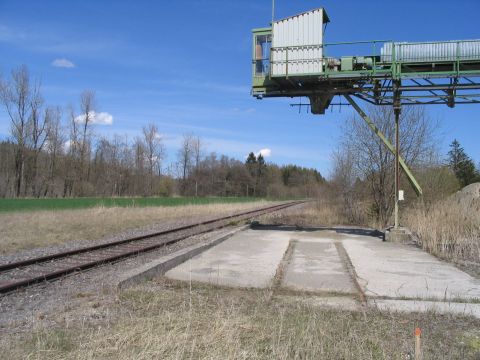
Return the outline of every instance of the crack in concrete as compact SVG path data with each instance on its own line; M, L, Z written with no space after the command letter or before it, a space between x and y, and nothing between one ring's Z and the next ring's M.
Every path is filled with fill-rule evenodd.
M274 277L272 283L270 295L270 299L272 299L275 292L281 288L283 277L284 279L285 272L288 266L292 259L295 247L299 240L291 239L287 248L278 266Z
M363 306L367 306L367 298L363 289L358 280L359 278L356 272L352 262L348 254L343 245L340 241L335 241L335 246L345 268L347 272L350 276L355 287L359 293L360 301Z

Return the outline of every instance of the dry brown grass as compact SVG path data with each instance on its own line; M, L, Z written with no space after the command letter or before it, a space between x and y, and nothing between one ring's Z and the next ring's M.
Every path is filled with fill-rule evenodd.
M403 217L403 221L414 233L420 239L422 247L427 251L445 259L455 261L466 261L480 264L480 198L470 198L459 193L449 198L441 201L427 207L419 203L414 207L405 211Z
M330 201L323 199L318 199L307 204L302 207L293 209L285 212L269 215L268 220L275 224L281 224L303 226L325 226L344 225L348 222L338 206Z
M73 240L94 240L132 228L136 228L156 223L166 223L178 221L189 222L199 218L213 217L235 212L254 208L274 203L263 201L244 203L197 205L189 205L173 207L159 207L129 208L115 207L111 208L99 207L87 209L4 213L0 213L0 250L3 254L23 249L61 244Z
M255 291L211 288L206 286L196 285L191 288L187 285L158 289L151 285L150 290L137 289L121 293L115 309L107 309L111 313L116 312L115 320L108 316L102 325L84 325L77 323L69 327L60 324L54 329L38 329L19 340L4 341L3 355L7 358L52 359L198 359L345 359L407 359L408 354L413 352L414 342L413 331L416 325L423 329L424 359L474 359L480 350L479 331L480 321L467 318L457 318L430 313L408 315L370 311L363 313L320 308L303 301L295 302L269 297L269 291Z

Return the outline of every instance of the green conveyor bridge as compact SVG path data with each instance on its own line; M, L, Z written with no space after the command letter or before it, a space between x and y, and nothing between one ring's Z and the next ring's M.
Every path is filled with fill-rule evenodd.
M302 49L307 50L310 46L294 46L285 48L285 59L273 61L269 58L256 59L254 50L252 95L258 98L271 97L306 97L310 99L311 111L315 114L323 114L335 95L350 95L376 105L394 105L395 99L402 105L418 105L445 104L450 107L460 104L480 103L480 82L476 78L480 77L480 40L465 40L461 41L410 43L398 43L383 41L336 43L322 45L324 57L317 59L288 59L288 54ZM337 46L346 45L356 46L366 44L371 45L372 53L359 56L343 56L339 58L328 57L328 50ZM308 62L318 62L319 66L317 73L289 73L289 68ZM432 54L424 55L420 53L400 56L405 53L405 49L414 50L422 47L434 49ZM381 50L383 44L389 44L392 50L387 56L376 55L375 51ZM269 29L258 29L253 32L256 39L259 34L264 36L272 33ZM284 69L282 74L272 74L272 70L275 65L281 65ZM453 50L454 54L449 53L443 54L440 50L443 46ZM467 54L460 49L470 49Z

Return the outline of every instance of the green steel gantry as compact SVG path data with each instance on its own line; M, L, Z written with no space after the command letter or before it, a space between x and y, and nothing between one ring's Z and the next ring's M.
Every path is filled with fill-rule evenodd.
M370 41L288 46L276 48L272 47L272 28L253 29L252 95L259 99L271 97L308 97L310 101L309 105L313 114L324 114L335 96L342 95L385 145L395 156L395 228L399 226L398 211L400 166L418 196L422 195L422 190L408 166L400 156L399 141L399 118L402 106L444 104L451 108L459 104L480 104L480 40L408 43L378 40ZM355 97L373 105L386 106L393 106L396 126L395 144L392 144L354 100ZM327 55L339 46L370 47L369 53L358 56L343 56L339 58ZM317 59L300 59L297 54L311 50L321 49L322 57ZM298 71L301 61L318 64L317 71L311 73ZM285 56L279 60L272 58L272 51L280 51ZM259 54L259 41L268 44L265 51ZM276 66L282 66L281 72L271 70ZM296 66L295 71L290 71Z

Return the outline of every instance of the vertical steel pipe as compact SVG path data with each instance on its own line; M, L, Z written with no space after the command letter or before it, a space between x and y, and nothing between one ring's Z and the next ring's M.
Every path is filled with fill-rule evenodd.
M399 122L400 110L395 109L395 141L396 145L395 146L395 211L395 220L394 227L397 228L399 227L399 173L400 175L399 168Z
M401 81L394 81L394 101L393 108L394 106L395 124L395 197L394 220L394 226L396 230L399 226L399 195L400 173L400 154L399 125L400 127L399 121L401 110L401 102L400 97L401 93L399 89L401 85Z

